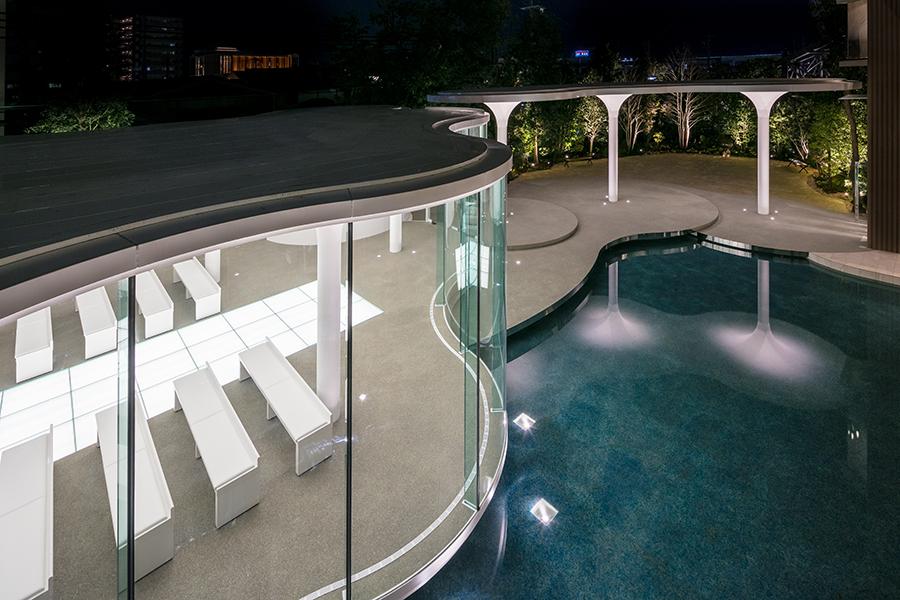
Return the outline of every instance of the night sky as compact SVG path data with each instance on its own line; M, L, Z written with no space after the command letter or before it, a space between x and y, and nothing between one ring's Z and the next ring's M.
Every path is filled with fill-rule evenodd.
M541 0L542 4L559 17L567 49L608 42L625 53L640 53L648 47L664 53L670 48L688 43L699 53L725 54L751 52L777 52L799 48L810 42L808 0ZM353 11L363 19L377 6L377 0L252 0L231 8L221 0L106 0L107 11L156 13L185 16L187 23L188 46L209 46L217 44L232 44L260 50L303 50L320 44L325 25L331 16ZM532 2L528 0L511 0L512 11Z

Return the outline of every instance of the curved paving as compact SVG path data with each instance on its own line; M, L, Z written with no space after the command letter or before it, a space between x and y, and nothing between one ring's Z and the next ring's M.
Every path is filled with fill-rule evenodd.
M718 220L719 211L714 204L696 194L653 183L639 182L624 182L622 186L622 201L612 204L604 201L605 187L573 174L577 169L543 172L516 179L509 187L510 206L514 206L518 197L539 199L561 206L575 214L580 224L574 235L555 245L532 249L510 251L508 255L507 286L508 326L514 331L562 302L584 281L594 264L601 249L614 241L634 235L699 230Z
M695 231L749 245L809 254L810 261L847 274L900 285L900 256L865 250L865 225L843 211L840 199L817 192L785 164L773 163L772 176L773 219L755 214L755 163L750 159L729 159L692 155L661 155L623 158L620 203L604 203L606 184L606 161L595 161L594 166L574 162L569 170L560 168L523 175L509 185L509 205L514 208L521 198L538 199L570 210L580 220L576 233L557 245L527 250L512 250L508 256L508 321L511 332L521 328L559 304L584 281L602 248L620 239L639 234Z
M579 223L577 216L569 210L554 203L517 196L509 198L507 210L507 250L524 250L557 244L574 235Z

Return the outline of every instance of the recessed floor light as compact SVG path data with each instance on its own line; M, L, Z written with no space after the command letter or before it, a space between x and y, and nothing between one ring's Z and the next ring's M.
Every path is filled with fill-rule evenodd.
M358 397L360 401L365 401L367 398L367 394L363 393L364 394L360 394Z
M529 431L536 421L531 417L524 413L520 413L513 421L518 427L524 431Z
M517 265L521 265L521 260L516 260L515 263Z
M416 250L412 250L411 252L412 254L416 254Z
M544 525L548 525L557 515L559 511L542 497L530 509L531 514L536 518Z

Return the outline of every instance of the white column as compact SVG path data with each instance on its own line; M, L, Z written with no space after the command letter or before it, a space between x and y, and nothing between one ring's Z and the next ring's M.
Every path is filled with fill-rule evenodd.
M497 127L497 141L508 145L508 123L510 115L519 102L514 102L490 102L485 104L494 116Z
M757 280L758 278L758 313L757 330L768 332L771 330L769 304L769 260L758 259Z
M430 207L426 207L424 210L424 220L429 223L433 222L432 221L431 216L431 211Z
M773 91L769 92L742 92L751 101L757 110L758 126L757 130L758 142L757 206L757 213L761 215L768 215L770 211L769 159L770 153L770 120L771 110L775 103L786 92Z
M399 253L402 249L402 229L403 213L390 215L389 220L389 249L391 253Z
M215 250L204 254L204 266L216 282L221 282L221 250Z
M624 95L602 95L598 97L605 105L608 111L608 198L609 202L618 202L618 170L619 126L619 111L623 103L631 96L625 93Z
M328 225L317 228L317 322L316 371L317 395L332 413L332 422L340 418L343 404L341 400L341 327L340 323L341 305L341 244L344 225Z

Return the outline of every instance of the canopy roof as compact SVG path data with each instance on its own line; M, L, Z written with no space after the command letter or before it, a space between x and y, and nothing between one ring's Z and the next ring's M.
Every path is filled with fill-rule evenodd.
M428 96L428 101L434 103L463 104L517 102L535 102L574 99L588 96L664 94L682 92L715 93L768 92L816 92L857 90L862 87L861 82L841 79L755 79L751 80L699 80L674 82L606 83L586 85L548 86L527 86L515 88L492 88L442 91Z

